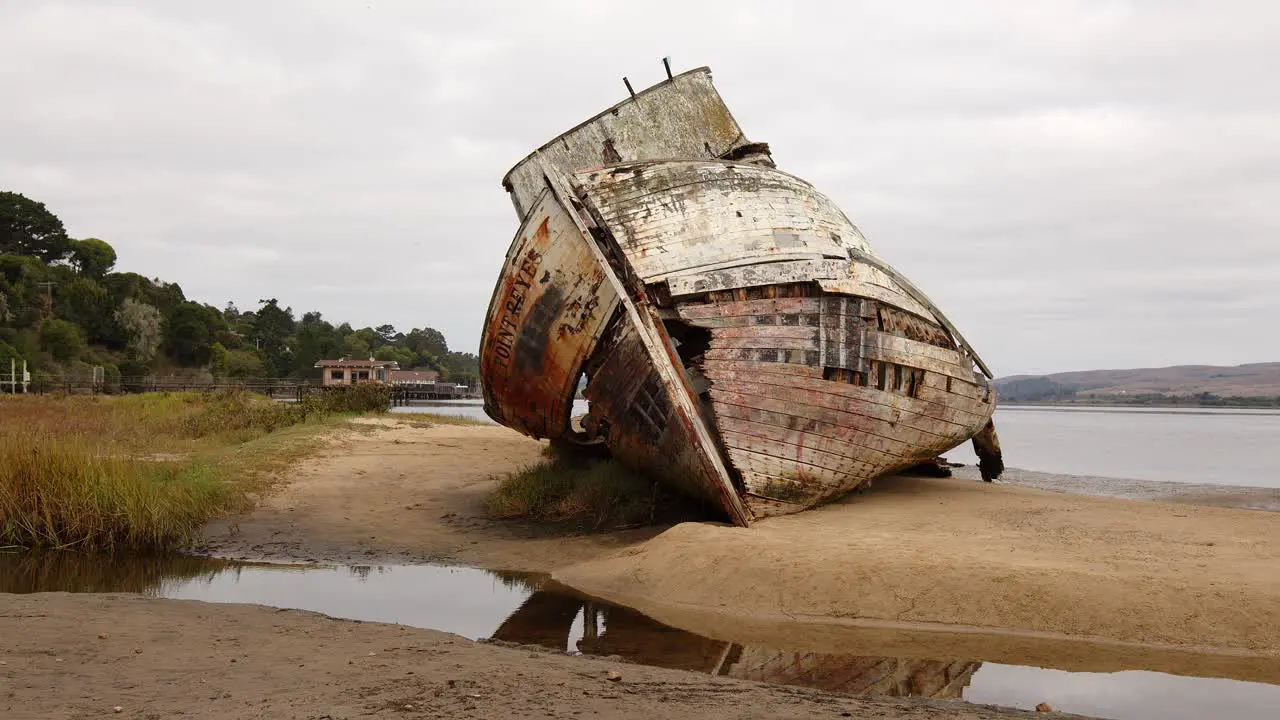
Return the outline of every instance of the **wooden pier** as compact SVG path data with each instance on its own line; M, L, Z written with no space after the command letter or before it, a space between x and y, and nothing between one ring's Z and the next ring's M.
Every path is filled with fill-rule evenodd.
M392 406L407 406L416 401L461 400L477 397L467 386L445 383L397 383L392 385Z
M154 392L197 392L244 391L257 393L282 401L301 401L306 395L324 391L326 387L317 382L288 379L248 378L241 380L226 379L210 381L193 379L144 377L131 377L108 382L88 379L32 379L25 384L25 392L29 394L48 395L56 394L67 395L109 395ZM417 402L473 399L479 397L478 392L466 386L448 383L408 383L391 385L391 406L408 406ZM6 382L0 389L0 393L8 394L10 387ZM21 392L24 384L18 383L15 387Z

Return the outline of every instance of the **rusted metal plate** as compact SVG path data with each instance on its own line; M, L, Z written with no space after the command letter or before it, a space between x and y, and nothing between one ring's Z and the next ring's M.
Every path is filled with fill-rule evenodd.
M576 180L615 238L637 276L648 283L679 276L759 263L797 260L848 259L850 249L870 253L870 245L833 202L797 177L768 167L721 162L675 161L638 163L576 174Z
M568 429L571 406L584 361L597 346L600 334L618 306L620 296L608 281L590 239L584 236L565 207L548 191L539 198L511 245L491 301L481 342L481 372L486 412L498 422L536 438L560 438Z
M653 86L593 117L544 145L510 170L503 180L521 220L544 187L546 164L564 173L632 161L673 158L716 158L750 144L713 85L710 70L704 67L679 74L672 79Z

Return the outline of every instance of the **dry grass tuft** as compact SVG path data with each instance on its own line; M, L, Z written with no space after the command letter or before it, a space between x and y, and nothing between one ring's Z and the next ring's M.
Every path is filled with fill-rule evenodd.
M658 489L653 483L612 460L586 459L560 457L528 466L500 478L499 486L486 498L486 509L490 516L499 519L523 519L541 522L572 522L596 529L645 523L653 520L658 499Z

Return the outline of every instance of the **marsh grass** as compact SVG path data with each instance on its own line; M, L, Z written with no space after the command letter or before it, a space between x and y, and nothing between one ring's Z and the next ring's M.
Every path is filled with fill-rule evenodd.
M30 432L0 434L0 545L98 550L113 548L159 549L190 540L208 518L245 507L245 497L233 485L223 482L212 467L195 462L152 462L130 457L114 456L80 438L54 438Z
M479 425L491 425L492 423L462 416L427 413L416 413L410 414L406 413L395 415L396 422L416 427L430 427L434 425L460 425L464 426Z
M265 489L270 475L313 449L320 441L317 431L350 413L337 395L310 403L285 404L245 392L221 393L161 393L115 397L0 397L0 547L146 551L164 549L189 543L209 519L249 508L253 495Z

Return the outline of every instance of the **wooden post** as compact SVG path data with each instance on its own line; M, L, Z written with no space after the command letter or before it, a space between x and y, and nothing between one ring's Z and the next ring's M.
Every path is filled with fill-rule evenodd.
M598 609L594 602L588 602L584 603L583 610L584 633L583 640L590 647L594 645L598 639Z

